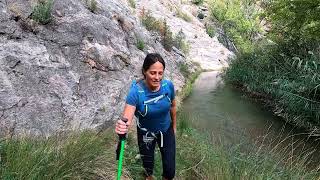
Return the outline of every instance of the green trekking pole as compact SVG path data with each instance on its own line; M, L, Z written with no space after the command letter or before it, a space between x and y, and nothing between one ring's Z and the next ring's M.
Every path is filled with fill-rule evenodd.
M124 150L125 142L126 138L126 134L118 134L119 138L118 147L117 145L116 156L117 154L116 158L118 161L118 167L117 180L120 180L122 171L122 166ZM129 120L126 118L122 117L121 120L126 123Z

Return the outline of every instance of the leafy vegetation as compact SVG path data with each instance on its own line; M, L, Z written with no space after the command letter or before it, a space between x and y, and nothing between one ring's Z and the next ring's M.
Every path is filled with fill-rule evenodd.
M141 21L148 31L152 31L157 32L160 36L161 38L161 42L163 46L167 51L171 51L173 46L175 46L179 49L182 50L183 53L188 54L190 47L183 36L182 35L182 31L181 31L174 37L172 32L167 24L166 20L160 21L162 20L158 20L152 16L149 12L145 13L146 12L142 12Z
M97 10L98 9L97 2L96 0L90 0L88 3L88 0L85 1L87 1L88 9L93 13L95 13Z
M136 45L139 50L143 51L145 46L144 41L142 39L138 38L137 41Z
M310 0L280 0L276 1L266 1L258 5L255 1L250 1L252 5L248 6L240 5L234 11L234 16L241 17L236 21L234 21L234 27L242 27L246 19L241 16L251 11L251 7L258 7L263 8L263 12L256 19L265 19L268 27L268 32L262 40L254 41L255 37L247 36L250 31L244 30L245 34L241 37L246 39L241 42L249 42L243 44L239 43L238 37L231 35L240 51L237 58L226 72L225 78L228 82L242 87L242 89L258 97L272 107L275 113L283 117L288 121L298 126L304 127L311 130L316 129L320 126L320 95L319 91L320 79L320 72L319 68L320 60L320 22L319 18L318 2ZM224 21L230 17L229 13L223 14L215 12L214 14Z
M180 9L176 8L176 11L177 17L181 18L187 22L191 22L192 20L192 18L187 14L181 11Z
M177 34L174 39L173 41L173 45L179 49L186 55L188 55L190 49L190 45L189 44L186 40L186 38L182 30L182 28Z
M192 0L192 3L198 5L199 5L203 4L204 0Z
M130 7L135 8L136 8L136 5L135 0L129 0L129 3Z
M209 25L206 25L206 31L209 36L209 37L213 38L214 37L216 33L214 27Z
M51 11L52 13L53 0L39 0L37 4L34 7L32 13L31 18L37 22L44 25L49 23L50 21L51 23L52 18Z
M97 134L93 132L87 131L56 136L46 139L36 138L4 139L0 140L0 179L114 179L117 171L117 163L115 160L115 145L117 141L117 137L114 133L113 129L107 129L104 133ZM178 112L177 123L178 121L178 130L176 136L177 143L176 164L176 178L179 179L293 179L315 179L320 176L319 172L311 169L307 170L306 165L309 153L306 153L294 161L287 161L282 157L278 156L279 149L273 148L272 151L265 152L251 144L246 143L228 146L221 144L213 144L208 133L198 131L191 127L192 124L187 115ZM143 171L141 159L137 156L138 150L134 132L130 132L128 135L122 174L128 179L141 179ZM160 158L160 153L156 150L154 176L161 177L162 169ZM198 73L190 73L184 68L188 76L189 82L183 89L191 87ZM280 150L291 152L291 146ZM243 150L250 146L250 151ZM182 93L178 96L186 97Z
M96 135L95 133L87 131L88 132L76 133L68 135L51 137L47 139L41 138L25 138L0 140L0 179L85 179L114 178L110 173L116 171L116 166L114 163L114 152L106 150L106 145L112 146L111 136L110 132L102 135Z
M232 39L233 39L238 50L239 48L241 53L249 53L253 51L255 39L260 32L261 34L260 17L261 11L255 2L255 0L211 0L210 2L209 0L211 17L214 20L219 22L222 27L226 31L226 35Z

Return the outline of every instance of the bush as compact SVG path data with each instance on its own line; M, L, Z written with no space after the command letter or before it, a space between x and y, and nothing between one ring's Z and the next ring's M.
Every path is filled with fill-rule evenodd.
M199 5L203 4L204 0L192 0L192 3L198 5Z
M145 13L143 10L141 20L143 25L145 26L148 31L153 31L157 32L160 36L161 38L161 42L164 47L167 51L171 51L172 50L173 42L173 37L168 25L167 26L166 20L161 21L159 20L158 20L152 16L151 16L150 12Z
M281 43L283 48L287 45L286 51L292 54L307 54L309 50L318 49L319 52L320 40L320 19L319 2L312 0L297 0L293 1L287 0L280 0L278 1L273 1L266 5L266 14L271 24L271 30L269 34L269 38L278 43Z
M96 12L98 7L97 6L97 1L95 0L91 0L88 9L89 7L89 10L93 13L95 13Z
M145 46L144 41L142 39L138 38L137 41L136 45L139 50L143 51Z
M187 22L191 22L192 20L193 19L189 16L187 16L189 15L183 12L179 9L176 9L177 17L181 18Z
M187 42L186 41L185 36L182 30L182 28L175 37L174 40L173 45L179 49L186 55L189 53L190 47L189 43Z
M164 47L167 51L171 51L172 50L173 42L173 38L172 33L169 28L169 27L164 19L163 26L164 24L163 28L164 27L163 31L161 35L162 35L162 43Z
M39 0L37 4L33 9L33 11L31 17L34 20L39 23L44 25L49 23L50 21L51 23L52 18L51 11L52 13L53 0Z
M150 12L145 13L143 12L142 14L141 21L144 26L145 26L148 31L153 31L160 32L163 27L162 22L153 17Z
M213 26L209 25L206 26L206 31L209 36L209 37L213 38L215 36L216 32Z
M129 0L129 5L133 8L137 7L136 6L135 0Z
M260 94L262 99L274 110L275 114L282 117L287 121L297 126L312 130L320 126L320 94L318 90L320 82L320 54L319 50L320 40L320 35L317 35L316 30L320 29L320 25L317 25L319 12L315 6L314 1L308 0L299 0L295 1L285 0L273 1L265 5L266 11L266 17L271 25L271 28L265 41L274 43L256 43L255 46L249 46L243 38L237 37L237 45L239 45L244 49L253 49L248 53L242 53L230 66L226 73L226 80L230 83L242 86L244 90L252 94ZM310 24L313 24L311 28Z
M257 40L257 36L262 30L260 23L261 19L260 18L261 8L259 8L256 1L254 0L240 1L242 0L212 0L210 4L210 8L211 18L217 20L225 31L227 36L232 39L240 53L244 52L244 53L253 51L254 44Z

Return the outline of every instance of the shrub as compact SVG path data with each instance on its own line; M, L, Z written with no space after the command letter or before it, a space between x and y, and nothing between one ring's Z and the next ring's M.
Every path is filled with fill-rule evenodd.
M190 72L187 64L183 62L181 64L180 62L178 66L179 66L180 73L181 72L184 77L188 78L191 73Z
M179 49L185 54L187 55L189 53L190 47L189 43L187 42L186 41L185 36L182 30L182 28L175 37L174 40L173 45Z
M230 66L226 73L225 79L230 83L242 86L244 90L252 94L259 94L263 95L262 99L272 108L275 114L282 117L287 121L300 127L303 127L309 130L318 129L320 122L320 94L318 90L320 82L320 73L319 69L320 61L320 56L319 49L320 39L318 34L320 27L318 18L319 14L315 1L309 0L298 0L294 1L286 0L270 1L265 7L265 15L271 25L265 41L270 43L255 43L253 47L245 38L241 38L240 34L236 35L236 29L230 31L235 39L238 46L243 50L251 48L252 52L242 53ZM241 27L236 20L234 26Z
M173 42L173 38L172 33L169 28L169 27L166 22L164 19L163 25L164 24L163 28L164 27L162 35L162 43L164 47L167 51L171 51L172 50Z
M95 0L91 0L88 9L89 7L89 10L93 13L95 13L96 12L98 7L97 6L97 1Z
M211 18L217 20L225 31L227 36L232 39L235 44L236 48L241 52L248 53L252 52L254 45L257 41L258 34L262 32L262 29L260 24L261 20L261 9L256 1L252 0L243 1L239 0L210 0L210 6Z
M205 0L192 0L192 3L197 5L201 5L204 1Z
M39 0L35 7L34 6L33 11L31 17L31 18L37 22L44 25L49 23L52 19L51 11L52 13L53 0Z
M139 50L143 51L143 50L145 46L144 41L142 39L138 38L137 41L136 46Z
M141 21L144 26L145 26L148 31L155 31L159 32L162 28L162 22L153 17L150 12L145 13L143 12L142 14Z
M213 26L209 25L207 26L206 27L206 31L209 36L209 37L213 38L215 36L216 32Z
M160 21L153 17L151 15L149 12L146 13L145 14L143 10L141 20L143 25L145 26L148 31L154 31L158 33L161 37L161 42L164 47L167 51L171 51L173 44L173 37L168 25L167 26L166 20Z
M133 8L137 7L136 6L135 0L129 0L129 5Z
M191 22L192 20L192 18L187 14L178 9L176 9L177 17L181 18L187 22Z

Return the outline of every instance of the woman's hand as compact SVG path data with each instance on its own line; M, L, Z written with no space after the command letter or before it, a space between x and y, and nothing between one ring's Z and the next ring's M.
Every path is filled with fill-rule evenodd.
M126 134L128 132L129 122L129 120L126 124L124 121L120 120L119 120L116 122L115 131L117 134Z

